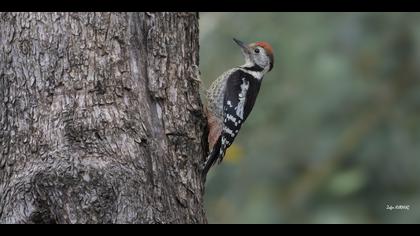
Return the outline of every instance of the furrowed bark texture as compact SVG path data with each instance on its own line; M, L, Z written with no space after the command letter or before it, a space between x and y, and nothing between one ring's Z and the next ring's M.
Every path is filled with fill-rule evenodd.
M198 168L205 158L206 146L204 141L205 121L199 94L198 71L198 14L194 13L0 13L0 223L206 223L203 205L203 182Z

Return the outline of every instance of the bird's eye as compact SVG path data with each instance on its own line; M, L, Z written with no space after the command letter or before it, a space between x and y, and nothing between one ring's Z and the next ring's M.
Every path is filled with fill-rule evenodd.
M254 50L255 53L259 53L260 51L258 48Z

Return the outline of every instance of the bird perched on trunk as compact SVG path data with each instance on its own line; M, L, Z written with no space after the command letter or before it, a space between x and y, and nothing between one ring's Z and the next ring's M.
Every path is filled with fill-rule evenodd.
M203 174L205 175L217 160L220 163L223 159L227 148L232 144L242 125L250 113L253 107L260 89L260 86L264 75L273 68L274 59L272 47L267 42L260 42L252 43L247 45L239 40L233 39L240 47L245 60L245 64L226 71L213 82L207 92L207 107L206 111L207 115L209 130L208 140L210 153L203 167Z

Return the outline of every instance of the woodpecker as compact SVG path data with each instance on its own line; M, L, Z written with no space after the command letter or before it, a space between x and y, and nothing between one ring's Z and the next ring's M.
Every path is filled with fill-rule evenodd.
M207 91L207 105L206 109L209 132L208 139L210 152L203 166L203 174L206 175L209 170L216 162L220 163L223 159L227 148L231 146L241 127L251 111L258 95L263 77L266 73L272 70L274 62L273 48L266 42L258 42L246 44L235 38L232 40L237 43L241 49L245 62L242 66L235 67L225 72L215 80Z

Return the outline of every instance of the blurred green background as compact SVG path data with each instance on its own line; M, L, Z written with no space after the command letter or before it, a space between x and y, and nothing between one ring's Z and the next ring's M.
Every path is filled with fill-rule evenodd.
M246 42L265 41L272 43L275 53L275 67L264 79L255 107L230 150L224 162L210 171L206 187L206 206L209 223L420 223L420 13L200 13L200 69L204 87L208 88L211 82L224 71L243 63L242 55L232 36ZM387 205L398 205L410 205L410 210L386 210Z

